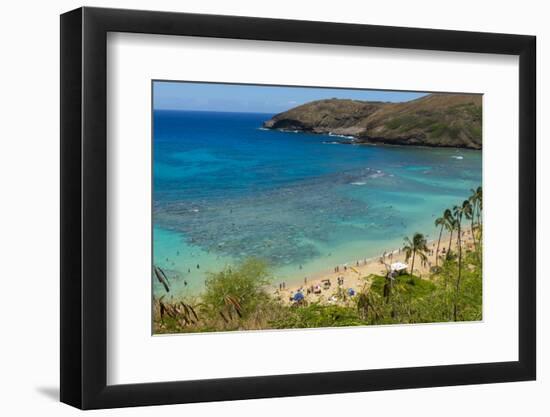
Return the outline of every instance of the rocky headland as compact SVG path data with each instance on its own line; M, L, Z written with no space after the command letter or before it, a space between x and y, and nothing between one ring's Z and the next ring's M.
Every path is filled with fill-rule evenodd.
M276 115L262 124L264 128L281 130L346 136L350 138L352 143L406 145L482 149L482 96L478 94L442 94L436 93L406 102L395 103L385 102L373 102L344 99L327 99L310 102Z

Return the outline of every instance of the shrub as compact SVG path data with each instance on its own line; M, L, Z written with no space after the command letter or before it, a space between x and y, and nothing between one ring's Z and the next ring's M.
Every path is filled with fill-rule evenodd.
M228 311L228 315L236 314L240 317L246 318L255 311L258 305L266 301L269 297L265 289L270 280L267 264L261 260L253 259L248 259L236 268L228 267L217 273L211 273L205 283L205 290L201 297L203 303L208 309L210 315L218 316L221 312Z
M367 325L368 323L360 318L357 309L353 307L334 305L323 305L318 303L314 303L306 306L296 307L288 307L285 315L269 324L274 328L280 329L297 328L343 327L346 326Z

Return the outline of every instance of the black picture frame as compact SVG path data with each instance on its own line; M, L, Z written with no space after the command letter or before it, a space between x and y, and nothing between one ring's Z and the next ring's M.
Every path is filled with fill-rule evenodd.
M532 36L288 20L96 8L84 7L61 15L61 359L61 401L79 408L88 409L292 396L532 380L536 377L536 137L536 38ZM107 90L106 51L108 32L122 32L328 44L514 55L519 56L519 315L519 361L490 363L248 377L107 386L107 248L107 122L106 99Z

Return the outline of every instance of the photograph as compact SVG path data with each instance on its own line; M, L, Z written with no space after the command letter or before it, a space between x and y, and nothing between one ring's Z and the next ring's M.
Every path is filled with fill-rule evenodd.
M33 0L3 4L3 111L1 231L5 289L0 307L3 324L0 416L72 417L92 409L91 417L281 417L291 416L337 417L345 412L383 417L549 416L550 362L543 357L550 347L550 303L544 302L550 283L544 274L550 241L550 167L550 118L541 116L541 103L550 110L550 82L540 82L550 70L550 26L543 1L508 2L465 0L443 8L441 1L339 2L220 0L181 1L105 0L47 2Z
M152 80L152 90L152 307L153 334L270 330L483 321L482 94L219 83L172 80Z

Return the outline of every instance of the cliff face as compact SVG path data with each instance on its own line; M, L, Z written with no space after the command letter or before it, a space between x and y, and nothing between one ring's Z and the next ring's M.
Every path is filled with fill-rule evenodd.
M276 115L264 123L265 128L285 130L295 130L314 133L354 136L356 143L375 143L482 149L482 95L448 94L431 94L418 99L402 103L367 102L343 99L329 99L310 102Z

